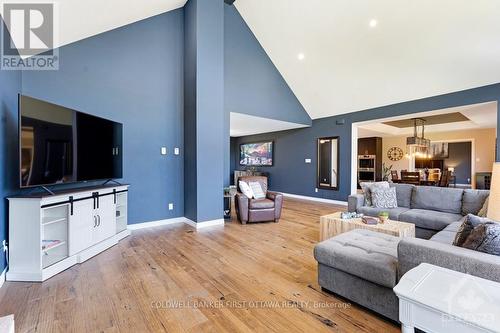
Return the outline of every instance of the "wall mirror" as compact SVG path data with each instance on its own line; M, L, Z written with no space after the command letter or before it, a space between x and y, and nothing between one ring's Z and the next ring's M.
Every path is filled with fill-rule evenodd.
M317 187L323 189L338 190L339 182L338 178L339 174L339 137L329 137L325 138L319 138L317 141L318 158L317 163L318 167L317 172Z

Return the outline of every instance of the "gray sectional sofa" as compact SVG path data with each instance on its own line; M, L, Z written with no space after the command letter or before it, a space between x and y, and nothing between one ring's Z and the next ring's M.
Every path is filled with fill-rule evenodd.
M396 187L396 192L398 208L386 209L365 206L365 200L363 194L351 195L348 199L348 211L362 213L369 216L377 216L381 211L385 211L389 212L389 218L393 220L415 223L416 229L416 237L421 238L428 239L438 232L444 229L449 225L459 220L465 215L471 213L477 215L489 193L487 190L479 190L448 188L424 186L417 186L406 184L391 184L392 187Z
M429 240L414 238L400 238L363 229L353 230L324 241L318 244L314 250L314 256L318 263L318 281L321 287L337 294L376 312L392 320L398 321L399 306L397 297L392 289L406 272L422 263L427 263L466 273L494 281L500 282L500 257L471 250L451 245L461 222L449 223L442 231L437 233Z

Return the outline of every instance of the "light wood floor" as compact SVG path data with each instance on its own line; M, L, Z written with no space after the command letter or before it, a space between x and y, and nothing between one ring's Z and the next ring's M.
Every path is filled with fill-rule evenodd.
M321 291L316 280L316 263L311 252L319 237L319 216L343 209L332 205L287 199L281 222L241 225L234 219L223 227L215 227L197 232L183 224L139 230L113 248L42 283L21 283L7 282L0 290L0 316L15 313L16 332L270 332L399 332L399 327L359 307Z

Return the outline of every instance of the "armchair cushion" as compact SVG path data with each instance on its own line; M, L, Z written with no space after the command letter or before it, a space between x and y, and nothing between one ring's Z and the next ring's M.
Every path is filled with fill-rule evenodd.
M249 208L252 209L268 209L273 208L275 207L275 203L273 200L267 199L251 199L249 203Z

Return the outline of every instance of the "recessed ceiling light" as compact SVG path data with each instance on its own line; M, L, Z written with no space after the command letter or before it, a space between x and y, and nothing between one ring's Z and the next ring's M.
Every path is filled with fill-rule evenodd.
M371 19L369 23L369 26L372 28L376 27L378 23L379 22L375 19Z
M297 56L298 59L300 60L304 60L305 58L305 54L303 53L299 53Z

